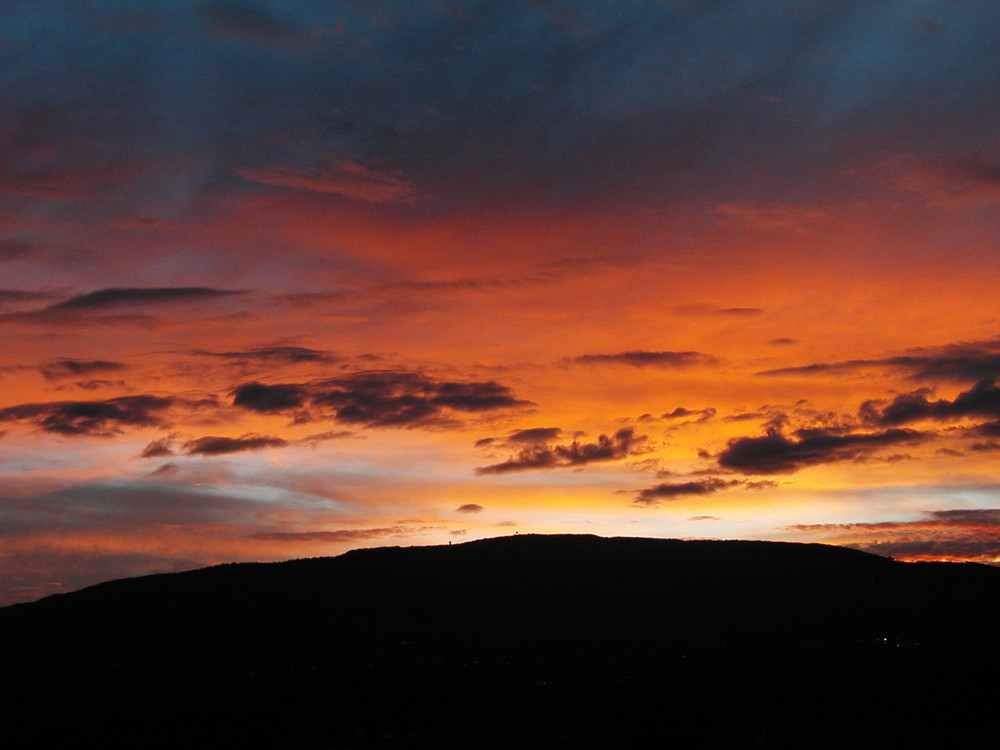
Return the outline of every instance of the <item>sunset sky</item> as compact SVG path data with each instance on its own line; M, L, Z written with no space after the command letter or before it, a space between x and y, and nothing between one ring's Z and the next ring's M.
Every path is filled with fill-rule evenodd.
M6 0L0 17L0 605L111 579L226 562L334 555L359 546L437 544L520 532L781 540L847 544L901 559L1000 560L1000 11L996 0L634 0L206 0Z

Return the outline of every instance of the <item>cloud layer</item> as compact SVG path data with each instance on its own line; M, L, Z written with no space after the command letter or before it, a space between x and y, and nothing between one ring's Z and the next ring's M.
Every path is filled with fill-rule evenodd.
M477 0L78 2L0 2L0 331L0 584L40 593L101 578L224 561L329 554L372 543L438 543L517 530L677 536L711 534L774 539L823 537L801 523L924 523L924 529L839 528L827 537L846 544L947 544L956 556L992 541L941 512L992 510L1000 429L997 239L1000 5L950 0L818 3Z

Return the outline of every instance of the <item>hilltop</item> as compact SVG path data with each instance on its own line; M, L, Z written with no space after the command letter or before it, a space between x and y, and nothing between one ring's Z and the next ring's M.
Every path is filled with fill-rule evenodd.
M844 548L786 543L520 535L445 546L356 550L334 558L226 565L195 571L121 580L0 610L11 733L24 748L94 737L107 747L367 748L372 747L644 747L680 741L683 746L814 747L819 732L830 747L957 745L991 726L995 695L979 689L1000 667L1000 569L972 564L902 563Z

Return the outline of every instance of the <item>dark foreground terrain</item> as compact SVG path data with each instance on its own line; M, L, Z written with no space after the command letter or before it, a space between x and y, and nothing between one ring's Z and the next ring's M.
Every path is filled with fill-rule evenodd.
M1000 727L1000 569L976 565L899 563L847 549L816 545L523 535L452 546L358 550L339 557L272 564L237 564L184 573L117 581L0 610L4 699L2 735L6 748L49 748L95 740L101 748L554 748L741 747L946 748L992 744Z

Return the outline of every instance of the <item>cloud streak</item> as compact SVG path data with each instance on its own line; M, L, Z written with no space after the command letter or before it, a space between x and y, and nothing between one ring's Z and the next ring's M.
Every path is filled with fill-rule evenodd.
M210 436L201 437L183 444L185 455L215 456L252 451L257 451L267 448L278 448L287 446L289 441L273 436L248 434L237 438Z
M639 350L622 352L615 354L588 354L575 357L572 361L578 364L591 365L626 365L636 367L652 367L679 368L713 364L717 362L715 358L697 351L646 351Z
M75 296L45 308L43 312L50 313L77 310L100 310L139 306L180 304L242 293L237 291L216 289L205 287L172 287L126 288L113 287Z
M901 373L915 380L961 382L976 382L1000 377L1000 341L984 341L965 344L956 344L940 347L918 349L910 353L877 359L859 359L836 362L818 363L760 371L757 375L768 377L797 376L833 376L869 369L878 369Z
M313 169L297 169L281 166L237 169L237 174L247 180L267 185L284 187L311 192L331 194L358 201L373 203L412 203L415 199L415 191L412 183L400 176L376 171L355 162L333 159L327 166Z
M240 291L200 287L110 287L74 296L39 309L6 313L0 316L0 321L48 325L66 325L96 323L149 321L149 310L158 310L218 300L245 293Z
M708 495L733 486L743 484L740 480L726 480L713 477L706 479L675 483L662 483L639 491L637 497L634 501L635 505L648 507L657 505L665 501L672 501L683 497Z
M231 361L244 363L253 362L263 364L304 364L319 363L324 364L342 361L343 359L330 352L295 346L274 346L264 348L239 351L215 352L195 352L196 354L215 357Z
M764 309L753 307L720 307L709 304L689 304L678 306L674 308L674 312L679 315L696 316L748 317L754 317L764 313Z
M34 243L19 240L10 239L6 240L0 240L0 263L8 262L22 259L30 256L37 252L38 248Z
M787 527L791 531L901 560L918 561L950 560L1000 564L1000 509L981 508L977 509L954 509L926 511L923 518L915 520L866 523L814 524L799 524Z
M247 537L253 540L260 541L292 543L329 543L365 541L389 537L408 537L425 533L431 531L440 531L445 527L435 526L420 526L396 525L387 527L356 529L345 529L293 532L261 532Z
M82 360L63 358L37 366L38 370L46 380L56 380L73 377L78 377L107 372L116 372L128 369L128 365L120 362L105 360Z

